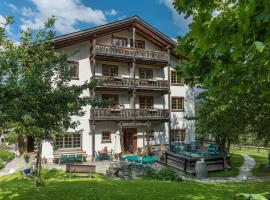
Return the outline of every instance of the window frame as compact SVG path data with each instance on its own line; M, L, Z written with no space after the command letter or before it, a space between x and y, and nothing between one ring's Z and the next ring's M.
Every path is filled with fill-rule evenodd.
M143 40L135 40L135 48L138 49L144 49L145 51L145 41ZM130 39L130 46L132 49L133 45L133 39ZM139 43L143 44L143 46L142 44L143 48L139 48Z
M115 77L119 75L119 70L118 65L112 65L106 64L102 64L102 76L113 77ZM108 75L105 75L104 70L105 72L106 67L108 70ZM114 73L113 70L117 71Z
M139 70L139 77L140 79L153 79L154 77L154 70L152 68L148 68L140 67ZM147 78L147 73L150 72L151 70L151 74L150 78ZM141 72L143 72L143 76L145 77L142 78L141 76Z
M153 109L154 107L154 97L152 96L139 96L139 108L142 109ZM152 104L150 107L147 106L148 102L147 103L147 99L153 102L149 103ZM144 100L143 99L144 103L143 101L144 105L142 108L141 105L142 104L141 101L143 98Z
M57 149L67 149L78 148L82 148L82 134L80 133L73 133L71 134L61 135L57 135L54 141L54 147ZM73 145L76 143L78 144L78 140L79 142L79 146L75 145L77 146ZM68 145L67 146L66 141L69 141L70 144ZM73 141L77 140L76 141L76 142ZM79 140L78 139L79 137ZM58 143L60 144L57 144Z
M76 72L75 76L73 76L70 74L69 78L72 80L79 80L79 62L77 61L67 61L64 67L64 71L65 70L70 70L70 66L69 69L67 69L67 66L71 64L72 64L76 65L76 69L75 74Z
M171 75L170 73L171 79L171 85L178 86L176 85L180 86L183 86L184 84L184 83L183 79L179 76L175 70L171 70Z
M112 36L111 44L112 46L123 47L127 47L128 45L128 39L124 37ZM125 41L123 42L125 43L124 46L114 44L114 39Z
M170 138L171 142L180 142L185 141L185 139L186 129L184 128L180 129L171 129ZM176 133L179 133L179 135L177 135L177 137L181 138L178 140L176 140L176 134Z
M172 96L171 99L171 110L174 111L178 111L182 112L185 110L185 106L184 103L185 105L184 101L185 101L184 97L176 96ZM173 100L176 99L181 99L182 103L182 108L178 108L173 108ZM176 103L175 102L176 106L177 107L177 102Z
M112 143L111 138L111 133L112 135L111 131L102 131L101 136L101 143ZM104 140L103 136L105 135L103 134L109 134L109 135L108 138L109 136L108 140Z

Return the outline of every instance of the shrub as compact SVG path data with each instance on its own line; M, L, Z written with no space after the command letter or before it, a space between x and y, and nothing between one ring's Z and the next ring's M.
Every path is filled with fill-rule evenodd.
M27 154L25 154L24 156L24 160L28 165L30 158L31 157Z
M7 162L11 160L15 157L15 154L8 151L4 149L1 149L0 147L0 158L3 162Z
M167 167L165 167L159 170L156 170L151 168L146 171L146 175L145 177L147 178L160 180L167 181L182 181L182 177L181 177L173 170Z
M0 169L4 168L4 164L2 160L0 158Z

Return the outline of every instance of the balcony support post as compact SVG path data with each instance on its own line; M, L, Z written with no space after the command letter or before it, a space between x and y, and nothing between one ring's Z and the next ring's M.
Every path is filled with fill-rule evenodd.
M136 101L135 102L136 96L136 85L135 80L136 74L135 69L136 71L136 65L135 61L136 63L135 52L135 47L136 33L136 29L133 25L132 29L133 31L132 30L133 46L133 55L132 70L133 86L133 95L132 93L133 103L132 108L135 109L135 105Z
M122 128L123 130L122 123L123 122L119 122L119 127L120 139L121 151L123 154L124 150L124 143L123 140L124 142L123 132Z
M95 160L95 134L96 124L95 117L96 119L95 113L96 115L95 110L95 105L93 106L92 104L91 110L93 111L92 114L92 120L93 118L92 125L92 130L91 128L92 136L92 162L96 161ZM93 42L93 63L92 61L93 67L93 80L95 81L96 62L95 58L96 52L96 40L94 37ZM95 97L95 93L94 88L92 92L91 90L91 95L94 99Z
M151 122L147 121L147 129L146 133L147 143L147 154L148 156L151 150L150 149L149 141L150 137L149 139L149 133L151 129Z
M168 77L169 88L168 97L168 106L169 114L168 119L169 117L168 124L168 128L169 134L168 132L169 146L169 150L171 150L171 92L170 87L171 83L171 79L170 75L171 77L170 61L170 46L168 46L167 49L168 59L167 63Z

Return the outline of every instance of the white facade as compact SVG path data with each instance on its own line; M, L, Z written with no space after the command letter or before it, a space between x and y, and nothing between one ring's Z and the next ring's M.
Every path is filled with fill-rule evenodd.
M122 128L136 128L137 148L145 147L147 143L146 138L146 131L147 129L146 122L150 121L151 128L154 132L154 138L149 143L152 145L169 144L169 129L185 129L185 142L195 141L195 126L194 121L189 121L184 118L186 116L191 117L195 115L194 98L194 93L193 89L186 85L174 85L170 84L170 90L166 93L161 93L155 90L136 91L135 100L135 109L140 109L139 96L153 96L153 109L166 109L170 111L170 121L157 120L153 121L150 119L143 121L108 120L95 122L95 152L106 148L116 153L121 152L121 129L118 124L122 122ZM118 77L127 78L132 78L132 63L118 61L100 60L95 60L95 66L90 59L92 42L87 41L61 48L60 51L71 52L77 49L79 52L68 60L79 62L79 80L71 80L71 84L80 85L86 81L90 81L90 78L94 76L102 76L102 64L112 64L118 66ZM90 124L90 106L84 107L85 114L82 118L74 116L74 120L80 120L80 125L76 128L81 131L81 148L88 156L92 156L93 144L92 140L93 128ZM108 88L105 90L99 90L95 91L95 95L101 98L103 94L114 94L118 95L118 103L121 104L123 109L129 109L133 108L133 96L126 90L111 90ZM153 69L153 79L158 80L169 80L168 65L160 66L153 66L150 64L136 64L135 71L135 78L139 80L139 69L140 67ZM116 33L96 38L96 44L108 45L112 45L112 37L116 37L127 38L128 43L127 48L131 47L130 40L133 36L131 31L121 31ZM184 110L180 111L174 111L169 108L169 92L172 97L184 97ZM136 35L136 39L140 40L145 42L145 50L154 51L163 51L159 47L140 35ZM53 145L47 142L43 144L42 156L49 159L53 158ZM102 143L102 132L111 132L111 141L107 143ZM174 55L170 55L170 63L172 71L179 60ZM83 95L89 95L89 91L85 91Z

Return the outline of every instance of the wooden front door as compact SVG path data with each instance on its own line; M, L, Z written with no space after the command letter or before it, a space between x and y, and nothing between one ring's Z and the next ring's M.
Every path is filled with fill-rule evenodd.
M134 153L137 151L137 129L135 128L130 128L126 129L123 129L123 139L124 139L123 143L125 152Z

